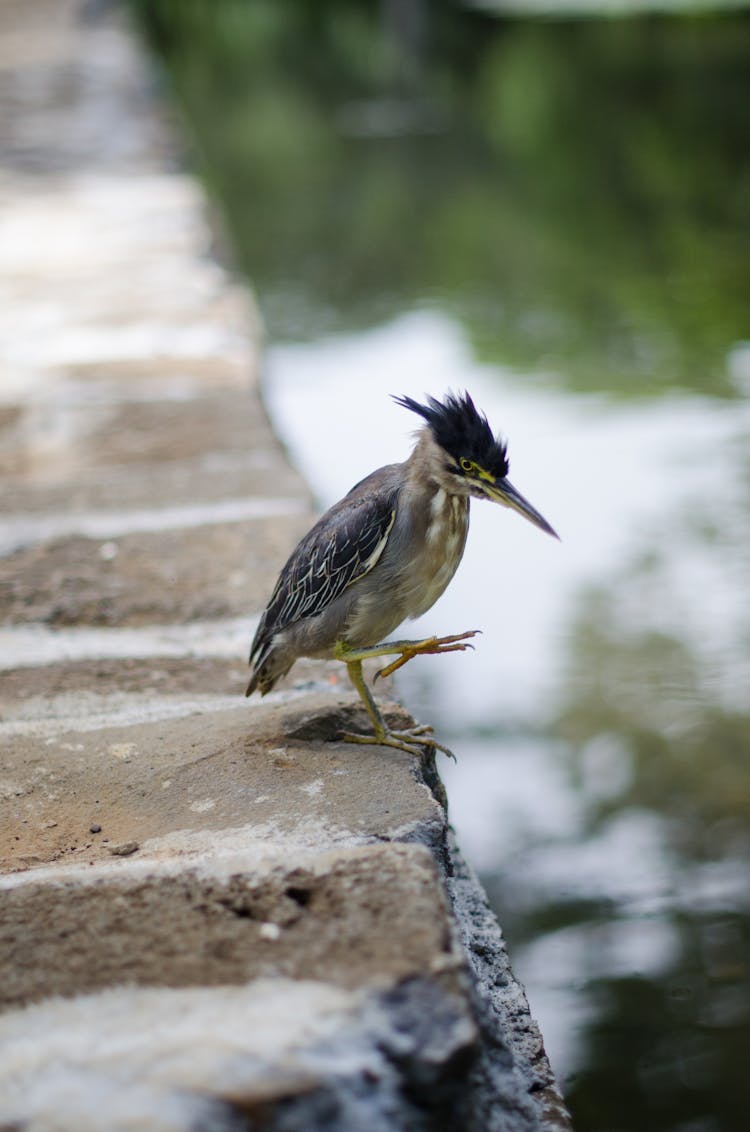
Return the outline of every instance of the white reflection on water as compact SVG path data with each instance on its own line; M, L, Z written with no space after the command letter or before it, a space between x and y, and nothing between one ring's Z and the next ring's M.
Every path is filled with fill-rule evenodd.
M367 333L271 348L267 362L267 398L276 426L325 507L376 466L406 457L417 420L393 404L388 394L424 395L466 388L510 443L511 479L562 535L559 545L507 511L477 502L464 561L442 600L405 634L447 633L482 628L476 652L420 659L400 673L400 692L417 714L437 724L459 754L459 764L441 764L458 838L477 869L503 872L515 914L524 903L569 897L602 901L619 912L608 927L583 923L545 933L514 958L561 1079L577 1067L578 1041L589 1010L581 989L593 974L658 973L672 958L673 941L666 910L699 893L738 905L748 897L744 881L725 873L731 862L678 877L659 815L635 809L621 811L593 837L584 838L586 804L620 794L632 771L625 737L601 733L582 750L580 785L571 783L562 746L537 735L559 707L571 654L573 624L584 591L593 586L605 588L622 634L664 632L682 642L701 670L700 693L717 706L745 706L750 673L745 500L750 404L676 395L632 403L562 392L551 382L476 363L458 325L435 312L418 312ZM664 727L674 718L691 727L690 703L675 706L652 694L643 697ZM612 687L612 697L630 695L634 712L645 711L637 688ZM658 567L640 576L635 567L652 555Z

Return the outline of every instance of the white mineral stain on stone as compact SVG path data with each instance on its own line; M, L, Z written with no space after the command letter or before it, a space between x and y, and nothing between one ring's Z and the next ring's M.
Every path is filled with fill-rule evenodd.
M207 812L214 808L216 804L216 800L211 798L198 801L190 802L189 809L193 812L199 814Z
M193 622L182 625L159 625L134 628L91 628L75 627L62 630L40 625L20 625L0 627L0 670L93 659L114 659L166 657L178 658L187 656L236 658L244 657L258 621L258 616Z
M0 555L7 554L20 547L42 541L69 536L79 536L92 539L111 539L134 533L156 533L168 530L195 528L210 524L238 522L304 513L308 507L304 500L291 497L257 497L221 500L208 503L134 510L76 512L31 516L25 514L7 515L0 520ZM109 541L98 551L105 560L115 557L118 548L114 542Z
M214 876L217 869L224 871L228 869L252 870L294 859L300 854L310 853L315 854L339 847L349 847L364 844L366 839L317 816L289 814L283 819L248 824L238 827L220 829L177 830L147 840L142 845L143 853L159 857L195 856L195 867Z
M56 326L48 341L18 342L11 343L12 361L35 367L57 366L128 360L147 360L159 355L170 358L213 358L232 354L237 348L239 338L223 325L210 323L194 326L171 324L166 321L140 322L136 324L123 326L101 322L96 326Z
M136 752L137 748L135 743L130 742L111 744L108 748L108 754L118 759L129 760Z
M238 873L257 875L289 864L314 869L323 861L328 866L340 855L363 850L371 843L368 837L310 816L298 817L283 821L270 821L219 830L179 830L141 842L138 858L114 858L93 863L77 862L41 866L14 873L0 874L0 891L48 882L89 883L110 878L114 871L126 870L129 878L184 876L189 871L202 878L227 879ZM413 829L421 828L422 823L414 822ZM408 835L412 827L404 827Z
M281 929L277 924L270 922L265 922L260 927L259 934L262 939L269 941L277 941L281 935Z
M6 800L11 798L24 796L27 792L26 787L18 781L4 779L6 780L0 780L0 800Z
M253 712L241 695L196 695L156 696L149 692L99 694L79 691L48 698L34 697L1 705L3 718L0 722L0 740L23 736L37 736L50 746L56 745L55 735L71 732L84 732L177 719L212 712ZM304 697L307 693L305 689L290 689L266 696L266 706L283 698L284 702ZM276 755L290 766L297 761L293 754ZM67 745L69 750L83 750L82 745Z
M0 1016L0 1124L49 1129L60 1128L59 1113L65 1112L65 1126L88 1132L102 1128L102 1112L108 1112L108 1128L147 1128L153 1132L170 1132L196 1124L196 1094L245 1096L264 1089L271 1068L284 1070L291 1082L314 1079L314 1071L304 1058L305 1050L335 1035L354 1018L364 999L362 992L342 990L320 982L259 978L248 986L186 989L118 988L65 1000L52 999Z
M52 697L41 712L35 715L35 697L8 706L5 719L0 724L0 739L26 735L42 736L70 732L90 732L112 727L119 727L187 717L199 711L219 711L238 710L242 707L240 695L226 696L155 697L148 693L117 694L98 696L94 693L67 693L64 697Z
M323 778L317 778L299 788L302 792L311 797L318 795L322 790L324 786L324 782Z

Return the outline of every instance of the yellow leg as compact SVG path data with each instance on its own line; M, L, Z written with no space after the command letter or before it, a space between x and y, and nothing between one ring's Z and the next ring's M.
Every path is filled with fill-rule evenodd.
M348 664L352 661L362 661L373 658L397 654L397 659L378 671L375 678L389 676L416 656L466 650L474 647L467 639L480 634L479 629L443 637L434 636L416 641L406 640L393 641L360 649L352 649L343 642L338 642L335 647L334 655Z
M455 757L450 749L440 743L432 737L430 725L419 725L407 731L398 732L391 731L386 724L364 679L361 660L346 661L349 677L360 696L367 711L373 726L373 735L368 735L346 732L340 736L345 741L361 744L389 746L413 754L419 753L420 748L427 746L441 751L455 761Z
M455 759L451 751L432 737L429 725L421 725L404 732L393 732L387 726L364 679L362 664L364 660L380 656L398 655L398 659L380 670L375 676L388 676L417 655L455 651L473 647L466 639L477 635L478 631L470 631L465 633L441 638L432 637L417 641L395 641L357 650L349 648L344 642L338 642L335 648L335 656L346 663L350 680L360 696L373 726L373 734L369 736L347 733L342 736L347 741L368 744L384 745L414 753L426 746L434 748Z

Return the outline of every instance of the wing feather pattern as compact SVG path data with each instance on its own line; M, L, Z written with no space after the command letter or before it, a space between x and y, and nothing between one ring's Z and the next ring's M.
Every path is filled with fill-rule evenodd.
M375 565L383 551L395 519L395 491L386 497L349 495L323 516L300 542L284 567L259 625L251 648L250 661L260 664L275 634L304 618L321 613L349 586L369 572Z

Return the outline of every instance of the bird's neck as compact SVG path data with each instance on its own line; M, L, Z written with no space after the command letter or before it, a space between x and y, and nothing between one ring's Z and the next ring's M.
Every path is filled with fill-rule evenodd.
M402 523L402 537L410 548L410 563L402 594L404 607L411 618L419 616L432 606L448 585L463 555L469 524L469 494L457 493L445 468L447 457L429 436L425 438L420 434L416 446L404 468L404 481L399 518Z
M406 482L420 493L431 489L436 494L441 491L447 496L462 499L468 506L468 494L456 491L455 477L451 476L446 469L447 455L436 443L429 428L424 428L418 433L415 446L404 468Z
M417 528L424 526L426 535L431 533L434 537L461 534L463 539L468 526L470 495L455 491L455 479L446 470L446 455L435 442L429 430L425 429L419 434L414 450L404 466L405 491L402 497L412 516L412 524Z

